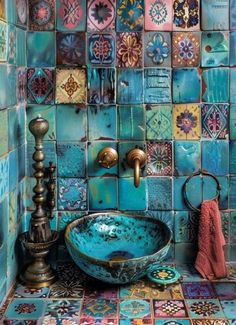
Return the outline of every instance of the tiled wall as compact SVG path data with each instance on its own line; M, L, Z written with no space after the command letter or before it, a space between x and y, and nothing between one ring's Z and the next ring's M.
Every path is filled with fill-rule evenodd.
M56 0L29 0L29 20L27 38L28 92L27 122L40 113L50 121L50 129L44 141L47 161L52 160L57 164L58 201L54 226L62 230L68 222L90 211L109 209L143 213L165 220L173 230L174 239L170 256L180 261L191 261L195 250L198 216L188 210L183 201L182 186L188 176L201 167L216 175L222 185L220 204L224 231L227 243L226 251L228 259L236 259L236 160L236 56L236 2L225 0L180 1L176 0L116 0ZM147 151L148 162L143 170L140 187L136 189L133 185L133 171L126 163L126 152L137 146ZM197 177L189 185L188 196L192 203L198 206L203 199L213 197L216 188L213 179L206 177ZM110 169L101 168L96 161L98 151L108 146L117 149L119 156L119 163ZM33 139L28 132L28 175L32 176L31 157L33 150ZM28 177L26 193L28 211L33 208L31 201L33 178ZM25 224L26 229L29 216L29 212Z
M25 179L25 153L26 149L25 140L25 129L26 117L25 113L26 101L25 93L26 75L26 31L27 9L26 2L22 1L1 0L0 3L0 303L15 280L17 272L17 262L15 253L17 249L15 245L21 221L24 214L23 198Z

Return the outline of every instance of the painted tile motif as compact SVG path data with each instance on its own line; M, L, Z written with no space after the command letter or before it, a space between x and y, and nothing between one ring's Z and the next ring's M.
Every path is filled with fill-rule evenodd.
M171 101L171 73L170 69L153 69L149 68L144 70L144 102L148 104L159 103L170 103Z
M0 62L2 61L6 61L7 59L7 24L5 22L1 21L0 22Z
M192 300L186 300L187 305L187 309L191 318L219 318L224 317L224 314L218 301L213 299L209 300L199 300L196 299Z
M15 26L11 25L9 25L8 28L8 62L10 64L15 64L16 62L16 30Z
M81 0L57 0L57 29L61 31L72 31L70 30L79 31L85 31L86 27L86 3L88 2Z
M135 324L146 325L153 325L153 323L151 319L140 319L134 318L136 319L132 318L134 319L120 319L120 323L118 324L123 325L131 325Z
M199 139L200 137L200 127L201 129L200 120L200 109L199 105L193 104L188 104L184 105L174 105L173 108L173 113L174 135L175 139L189 140L192 139Z
M115 39L113 35L111 34L107 34L103 33L105 34L93 34L88 37L88 56L89 60L92 65L111 65L114 63L115 57Z
M147 179L148 191L148 205L149 210L171 210L172 208L172 181L170 177L150 177ZM160 193L159 194L157 198L156 193Z
M151 312L150 305L150 301L146 300L136 299L128 299L130 300L125 300L120 302L120 317L123 318L141 318L141 319L145 318L149 318L151 317L150 312Z
M113 30L115 27L115 0L89 0L88 3L88 8L87 25L88 31L96 31Z
M116 27L117 31L138 31L142 30L143 26L143 18L144 4L144 0L117 0L116 19Z
M0 160L0 172L1 176L0 183L0 201L1 201L8 190L8 185L9 187L8 181L9 165L9 161L8 156L7 158L1 159Z
M45 298L47 297L49 292L49 288L45 287L46 288L33 289L27 288L21 285L18 285L16 289L14 297L17 298Z
M12 300L12 301L7 309L5 316L9 319L15 319L32 320L36 319L36 320L43 316L45 306L45 302L38 299L33 300L31 299L19 299L17 298Z
M81 304L79 300L48 300L45 314L46 316L49 315L53 317L78 317L80 312Z
M183 291L185 299L211 299L216 298L216 294L214 291L210 282L192 282L188 283L183 283L182 286Z
M129 68L142 67L142 34L140 33L117 33L117 44L116 63L117 67Z
M172 143L170 142L148 142L147 145L147 175L154 176L167 176L172 174Z
M29 29L32 30L52 30L54 29L55 21L55 1L53 0L29 0L29 12L31 13L29 16Z
M215 320L207 319L192 319L191 321L192 325L227 325L229 324L227 320L223 319L213 319Z
M146 108L146 136L148 140L172 139L172 107L168 105L147 105Z
M183 300L155 300L153 301L154 311L154 316L155 318L168 317L173 317L177 318L186 317L187 315L186 309L184 304Z
M228 125L229 109L229 105L227 104L203 104L201 109L202 123L202 133L205 138L211 138L215 139L217 138L222 139L226 139L228 135Z
M148 67L157 66L163 66L167 67L171 65L171 40L170 33L162 32L148 32L144 34L144 66Z
M173 29L176 30L199 30L199 9L200 5L198 0L174 0L173 3Z
M171 31L172 29L172 0L151 0L145 2L145 30L160 30Z
M40 69L36 68L34 69L32 68L27 70L27 93L28 103L45 104L49 104L53 103L54 95L53 91L53 87L54 71L51 69Z
M199 222L198 223L198 218L195 213L190 213L187 211L176 211L175 214L175 226L174 230L175 236L175 242L178 243L193 243L197 241L197 234Z
M116 318L117 316L117 303L115 300L99 299L96 300L88 299L86 301L85 299L82 309L82 313L81 318L89 316L93 318L93 319L100 318L107 318L105 319L112 318Z
M17 23L24 26L27 24L27 1L25 0L16 0L16 5Z
M58 210L85 210L87 207L87 185L85 180L84 179L74 178L59 178L58 182Z
M172 37L172 63L173 67L195 67L199 66L200 60L200 44L201 42L200 37L200 33L196 32L173 32Z
M86 99L86 73L85 69L57 69L56 72L56 90L55 99L56 103L85 103Z

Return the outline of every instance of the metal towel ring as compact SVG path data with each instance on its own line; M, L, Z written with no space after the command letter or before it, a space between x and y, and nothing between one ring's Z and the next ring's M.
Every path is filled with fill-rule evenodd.
M211 177L215 180L217 187L217 193L215 197L211 200L215 199L219 199L220 198L220 194L221 186L219 182L219 181L216 176L212 174L205 170L199 170L199 171L194 173L187 178L183 186L183 195L185 203L191 210L198 212L200 212L200 209L199 209L192 205L192 204L189 200L187 196L187 185L192 178L196 176L202 175Z

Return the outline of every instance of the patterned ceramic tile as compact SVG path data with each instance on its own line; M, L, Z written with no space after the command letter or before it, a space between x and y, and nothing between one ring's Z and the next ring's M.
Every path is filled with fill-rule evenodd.
M111 68L104 69L102 68L98 69L92 68L87 71L88 75L88 102L91 104L111 104L115 103L115 70Z
M133 1L125 0L117 0L116 15L116 27L117 31L139 31L143 29L143 20L144 4L144 0L131 0Z
M156 318L167 317L173 317L177 318L186 317L187 315L186 309L183 300L153 300L154 313L154 317Z
M148 32L144 34L144 66L149 67L153 67L160 66L169 67L171 64L171 37L170 33L164 32Z
M47 69L31 68L27 70L27 93L28 103L45 104L49 104L53 103L54 95L53 87L54 71L51 69Z
M110 33L106 33L100 34L95 33L88 36L88 59L91 64L95 66L102 66L100 65L108 66L113 65L115 60L115 39L114 35Z
M94 283L91 283L89 286L89 282L85 289L85 299L100 299L98 298L107 299L117 299L118 297L118 287L110 285L107 283L96 283L96 287L94 287Z
M42 319L42 325L52 325L50 324L59 325L78 325L78 319L69 317L67 318L60 318L48 316L47 316Z
M229 33L227 32L203 32L202 34L201 53L201 66L204 67L210 67L225 66L229 65Z
M167 103L171 102L171 70L169 69L163 69L159 68L159 69L150 68L144 70L144 102L149 104L162 103Z
M21 68L17 68L17 100L20 104L21 103L25 101L26 101L26 80L27 82L26 74L26 70L27 69L19 67Z
M191 140L199 139L200 137L201 128L200 117L200 109L199 105L195 104L188 104L184 105L178 104L180 105L174 105L173 108L173 120L174 138L178 140Z
M148 300L134 299L130 299L128 300L124 300L120 302L120 318L142 318L140 319L146 318L150 318L151 316L151 310L150 301Z
M61 31L85 31L86 27L86 1L80 0L56 0L57 8L57 29Z
M0 170L1 174L0 185L0 202L7 191L8 192L9 182L8 178L9 166L9 161L8 157L5 157L0 159Z
M175 141L174 148L175 149L174 154L175 160L174 165L175 171L175 175L181 176L186 175L190 175L195 172L199 170L201 166L201 155L200 157L201 151L200 142L192 141Z
M195 67L199 66L200 62L200 52L201 34L198 32L173 32L172 37L172 63L173 67Z
M116 48L117 48L116 55L116 65L117 67L126 68L135 68L142 67L142 34L137 32L129 33L125 32L127 33L117 33Z
M193 299L191 300L186 300L187 309L189 314L191 318L219 318L224 317L224 314L221 308L219 301L215 299L207 300L201 300Z
M135 324L146 325L153 325L153 323L151 319L138 319L134 318L136 319L120 319L120 320L119 324L122 325L131 325Z
M105 318L101 319L95 319L92 317L88 316L86 317L82 317L79 324L82 325L91 325L95 324L102 325L118 325L118 320L116 319Z
M220 0L216 0L213 2L205 0L202 1L201 12L201 26L203 30L228 30L229 28L229 0L225 0L221 1Z
M118 204L117 199L117 179L113 177L105 177L103 178L90 178L89 181L89 207L91 210L102 209L117 209Z
M29 29L32 30L52 30L54 29L55 21L55 1L53 0L29 0L29 12L31 13L29 16Z
M7 61L7 24L4 22L0 20L0 62L3 61Z
M71 261L66 263L63 261L58 261L56 267L56 273L59 281L63 281L61 282L68 281L74 281L82 283L86 283L86 277L84 273L78 268L78 266Z
M24 27L26 27L27 23L27 1L25 0L16 0L16 23L23 26Z
M155 320L155 325L191 325L190 320L178 319L177 321L172 319L161 319L163 320L159 319L161 320Z
M43 316L44 311L46 303L45 302L38 299L33 300L28 298L26 299L13 299L8 307L5 315L8 319L31 320L38 319Z
M231 105L230 108L230 139L232 140L236 140L236 105Z
M117 100L118 104L139 104L143 102L143 86L141 82L139 82L143 77L143 71L140 69L119 69L117 72Z
M138 188L135 188L134 183L134 179L132 178L120 178L119 181L119 210L125 211L128 210L145 210L146 208L147 203L146 194L146 180L141 178L140 180L140 184ZM129 193L128 197L127 193Z
M124 285L119 288L119 297L122 299L148 299L152 298L150 294L150 286L148 282L144 280L137 280L135 283L131 284Z
M36 289L32 289L22 286L23 285L18 285L16 288L14 297L17 298L45 298L47 297L49 292L49 288L48 287Z
M88 31L96 31L113 30L115 27L115 0L88 0L88 5L87 26Z
M152 218L160 220L167 224L169 228L173 231L174 225L174 215L172 211L157 211L153 210L155 211L147 211L144 213L148 216L151 216Z
M169 105L147 105L146 108L146 138L149 140L171 140L172 138L172 107Z
M86 70L84 69L57 69L56 72L56 80L55 99L56 103L85 103L86 101Z
M229 72L228 68L211 68L213 69L209 69L203 70L202 75L202 101L205 102L215 103L216 102L227 103L229 100ZM217 84L212 83L212 80L218 80Z
M217 297L215 292L210 282L186 282L182 284L182 287L185 299L212 299Z
M59 212L58 215L58 230L61 231L65 230L68 224L77 219L82 217L87 213L85 212L76 212L72 213L68 211L64 211L66 212Z
M204 319L206 320L202 319L192 319L191 321L192 325L227 325L229 324L227 320L225 319Z
M236 103L236 91L234 86L236 81L236 69L230 69L230 102L232 103Z
M201 84L200 74L198 69L194 68L190 69L173 69L172 73L173 75L173 102L176 103L196 103L200 102ZM189 80L191 80L191 88L188 87L189 84Z
M154 176L167 176L172 175L172 143L170 142L148 142L147 145L147 162L146 166L147 170L147 175Z
M45 312L45 316L60 317L64 318L65 317L78 317L80 313L81 304L80 300L47 300L47 306Z
M235 317L236 300L235 299L233 300L220 300L221 305L223 310L226 317L231 319Z
M7 77L7 65L0 64L0 80L1 84L0 93L0 109L6 108L7 102L7 81L6 83Z
M198 0L193 0L191 1L187 0L183 1L179 0L174 0L173 5L174 12L173 13L173 30L199 30L200 28L200 21L199 17L200 1Z
M148 193L148 208L151 210L171 210L172 208L172 182L171 178L167 177L150 177L147 179ZM160 193L157 197L156 193Z
M16 64L16 29L14 25L9 25L8 28L8 46L7 53L8 63L11 64Z
M198 223L199 218L197 214L191 213L187 211L176 211L175 214L175 226L174 230L175 236L175 242L178 243L193 243L197 241L197 235L198 227L199 221Z
M87 207L87 185L85 180L84 179L74 178L59 178L58 181L58 210L85 210Z
M89 316L93 318L93 319L100 318L116 318L117 316L117 303L115 300L101 299L95 299L97 300L90 299L86 299L88 300L84 300L81 318Z
M155 30L153 31L160 30L171 31L172 29L172 17L173 13L172 8L172 1L170 0L151 0L145 2L145 30Z
M229 109L229 105L227 104L203 104L201 108L202 124L202 131L203 137L217 139L215 138L224 139L228 138L228 127Z
M130 106L125 105L127 106L119 106L118 108L119 124L119 139L124 140L144 140L145 136L145 114L144 107L135 105L133 106L128 105Z
M230 225L230 242L232 243L236 243L236 212L234 211L232 212L230 212L230 223L228 218L228 222Z
M211 141L203 141L202 144L202 168L203 168L216 175L219 176L227 175L229 171L229 165L228 160L229 154L229 150L228 141L217 140L213 142Z

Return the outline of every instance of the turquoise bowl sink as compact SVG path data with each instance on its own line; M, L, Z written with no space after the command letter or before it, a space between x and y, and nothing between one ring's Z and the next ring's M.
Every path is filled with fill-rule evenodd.
M65 239L68 250L72 258L79 267L85 272L91 276L102 281L112 283L126 283L134 281L144 276L153 265L161 262L167 253L170 245L171 237L171 232L167 225L161 221L146 216L128 215L124 213L107 212L102 213L91 214L74 221L67 226L65 234Z

